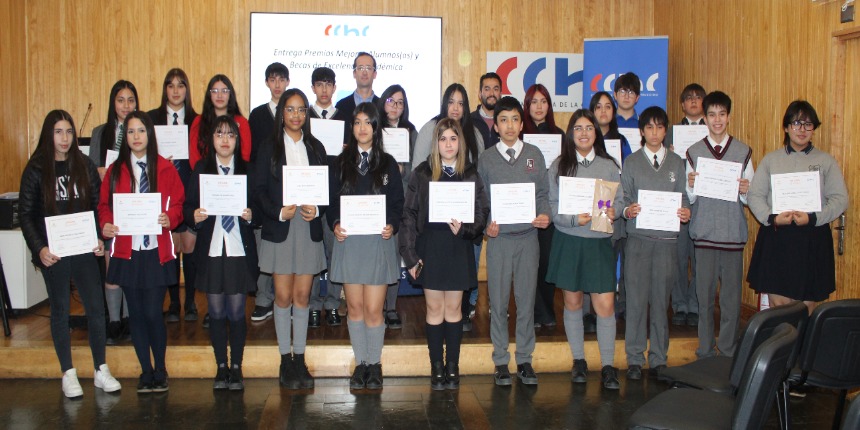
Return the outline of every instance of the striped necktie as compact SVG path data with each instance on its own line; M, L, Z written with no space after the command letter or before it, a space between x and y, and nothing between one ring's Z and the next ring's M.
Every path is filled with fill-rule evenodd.
M148 177L146 169L147 163L139 161L137 164L141 169L139 188L139 193L149 193L149 184ZM150 242L149 235L144 235L143 241L144 247L149 247Z
M113 150L119 151L122 145L122 143L124 135L124 125L120 123L119 127L119 131L116 137L116 139Z
M221 223L224 230L229 234L233 228L235 224L234 216L221 215ZM219 166L222 170L225 176L229 173L230 168L223 166Z
M450 166L443 166L443 168L442 168L445 174L449 177L453 177L455 173L454 168Z
M178 113L174 112L173 115L173 125L179 125L178 120Z
M361 159L359 167L359 171L362 175L366 174L369 168L368 155L369 155L366 151L362 151L361 154Z

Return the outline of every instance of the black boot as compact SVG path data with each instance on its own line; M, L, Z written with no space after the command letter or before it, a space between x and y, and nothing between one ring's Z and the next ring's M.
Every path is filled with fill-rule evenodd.
M314 380L307 367L304 354L295 354L293 357L293 367L298 385L302 389L309 389L314 388Z
M446 388L450 390L455 390L459 389L460 380L459 371L459 367L457 362L447 362L445 370Z
M431 362L431 389L439 391L440 390L444 390L446 385L445 371L445 367L443 361Z
M279 379L280 385L288 389L297 389L300 387L294 371L292 356L291 354L283 354L281 357L280 372Z

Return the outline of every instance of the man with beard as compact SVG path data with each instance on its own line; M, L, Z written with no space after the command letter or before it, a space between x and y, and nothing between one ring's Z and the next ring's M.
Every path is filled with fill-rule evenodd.
M488 148L494 145L499 141L499 137L494 128L493 114L495 106L501 95L501 79L499 75L494 72L489 72L481 76L480 81L480 95L481 103L471 115L473 124L482 134L484 147Z

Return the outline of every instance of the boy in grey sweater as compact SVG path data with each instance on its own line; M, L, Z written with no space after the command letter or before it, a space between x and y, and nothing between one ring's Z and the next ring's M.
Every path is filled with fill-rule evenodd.
M484 151L479 157L478 166L479 175L492 194L492 186L499 184L533 183L535 187L536 218L529 223L499 225L495 221L499 214L491 212L491 222L485 231L488 237L487 252L487 269L491 324L491 338L493 343L494 379L496 385L512 385L512 380L508 367L511 355L508 351L509 337L507 326L507 314L512 282L517 310L516 323L516 350L517 376L523 384L536 385L538 381L531 364L535 343L534 320L534 306L539 250L536 228L548 228L551 210L548 201L548 185L544 159L539 148L518 139L522 128L523 108L514 97L503 97L496 105L494 112L495 129L500 137L500 142Z
M648 361L651 376L659 377L659 372L666 367L669 338L667 312L671 287L675 284L677 275L677 232L646 229L640 229L636 219L642 209L639 203L639 190L645 190L681 193L682 207L677 210L677 216L683 224L690 220L689 202L686 194L685 167L681 158L663 146L669 119L665 111L658 107L649 107L639 116L639 126L643 141L643 147L629 156L625 161L621 179L624 195L623 217L628 220L626 224L628 236L624 271L627 284L627 315L625 333L625 344L628 366L627 379L641 379L641 369L645 362L644 354L650 329L650 347ZM650 326L645 326L650 316Z

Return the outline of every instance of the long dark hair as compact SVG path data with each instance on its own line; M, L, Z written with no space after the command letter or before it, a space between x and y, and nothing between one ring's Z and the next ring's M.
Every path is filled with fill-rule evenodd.
M610 160L620 168L615 160L607 153L604 140L597 121L592 111L585 109L578 109L573 114L567 127L561 150L556 178L557 183L559 176L566 176L575 177L577 172L578 163L576 153L576 147L573 133L573 129L578 119L585 118L590 122L595 129L595 139L593 147L596 156Z
M216 82L222 82L230 91L227 106L227 115L233 116L238 115L242 116L237 100L233 84L227 76L222 74L217 74L211 78L207 86L204 100L202 113L200 115L200 121L198 139L198 152L205 157L207 149L212 145L212 135L215 129L214 125L217 116L210 92Z
M469 110L470 105L467 92L464 86L458 83L453 83L446 88L441 101L440 112L435 118L436 122L447 117L448 109L448 104L454 92L459 92L463 99L463 114L460 122L469 153L471 162L476 164L478 159L479 150L477 144L477 138L475 134L475 130Z
M226 125L230 131L236 136L236 143L233 154L234 174L247 174L248 170L247 164L241 156L242 143L239 131L239 127L234 118L228 115L223 115L216 118L214 123L213 134ZM214 146L214 138L210 138L210 147L206 154L202 159L203 165L203 174L219 174L218 170L217 155Z
M149 116L145 113L141 111L135 111L128 115L124 122L124 128L128 130L128 124L131 119L137 119L141 121L146 129L147 137L147 146L146 150L147 164L146 171L150 192L158 192L158 187L157 166L159 157L156 136L153 124ZM131 180L131 192L136 192L138 185L132 170L132 156L128 141L128 131L123 135L123 140L117 160L112 164L112 168L109 180L110 191L109 196L109 202L112 206L112 196L120 179L121 167L126 166Z
M538 126L531 117L530 110L530 106L535 95L538 92L544 96L548 103L548 107L545 120L548 126L548 130L556 130L556 126L555 121L551 98L549 92L545 86L539 83L531 86L526 92L523 104L524 111L523 116L523 129L521 134L534 134L538 133Z
M273 155L270 161L270 172L273 178L277 178L277 173L283 165L282 160L286 161L284 143L285 128L284 121L284 113L286 104L289 99L297 95L301 98L304 108L310 110L309 103L307 96L300 90L295 88L291 88L282 93L276 108L275 119L275 126L273 136ZM302 127L303 139L303 143L310 153L314 154L319 164L323 164L325 159L324 155L318 153L316 147L313 143L316 139L312 136L310 124L310 115L306 115Z
M371 152L368 160L369 166L368 172L373 180L373 192L378 194L383 185L383 177L387 170L388 157L385 156L382 139L382 129L379 112L373 103L365 102L358 105L353 112L354 124L359 113L364 113L368 117L372 125L373 133ZM355 187L357 181L358 171L357 162L360 158L358 142L353 131L350 135L347 145L337 159L336 163L340 169L342 187L341 194L349 194Z
M41 171L41 191L45 215L57 215L56 194L57 180L55 168L55 160L54 129L57 123L64 120L69 122L73 132L72 141L67 156L69 179L67 186L70 213L94 209L90 207L90 183L91 179L88 174L87 159L79 150L75 128L75 124L69 113L63 110L52 110L46 116L43 123L38 143L28 164Z
M611 119L608 126L609 128L607 135L610 135L614 133L618 133L617 112L617 106L614 99L607 91L601 91L594 94L591 99L589 105L589 109L593 114L600 100L603 96L607 97L612 107Z
M186 97L184 102L185 116L186 118L190 118L196 116L196 112L193 107L192 103L191 90L186 73L180 68L172 68L167 73L164 79L160 106L156 110L159 118L166 118L167 114L167 107L169 103L169 99L167 95L167 88L174 78L177 78L186 88Z
M388 125L384 107L388 98L399 92L403 94L403 111L398 119L397 128L403 128L407 129L411 132L416 130L415 126L409 121L409 108L407 94L401 85L394 84L388 87L379 98L376 106L380 116L384 116L383 121L386 126Z
M100 160L105 160L106 154L108 149L112 149L116 140L116 128L118 124L118 120L115 105L115 100L119 92L124 89L128 89L133 93L135 100L135 111L139 110L140 102L136 88L130 81L124 80L119 80L112 86L109 98L109 104L106 123L101 136L100 147Z

